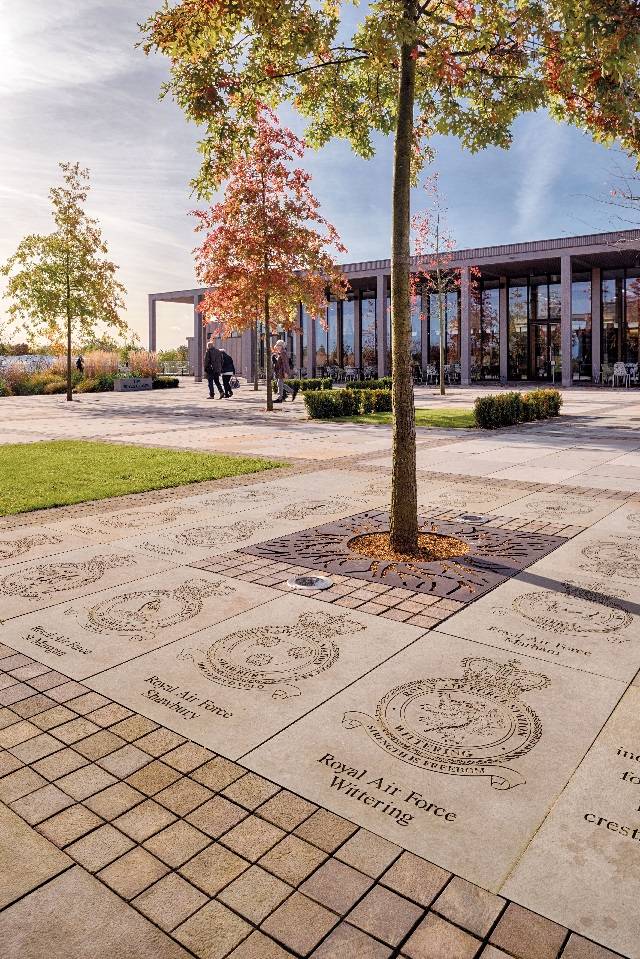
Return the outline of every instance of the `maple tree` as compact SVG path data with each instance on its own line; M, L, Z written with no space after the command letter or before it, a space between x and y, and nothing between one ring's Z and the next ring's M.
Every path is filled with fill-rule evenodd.
M411 224L414 235L414 255L410 283L414 309L420 294L422 298L420 317L422 323L430 323L430 311L423 310L425 299L436 301L437 306L439 341L439 385L441 394L445 395L445 368L447 361L447 296L454 293L457 299L462 286L462 269L453 266L456 244L446 218L447 211L439 185L439 174L435 173L425 180L424 189L427 196L427 208L411 218ZM480 278L480 270L472 265L469 269L470 293L474 292Z
M331 248L346 253L335 228L320 214L318 201L309 189L310 175L300 167L291 167L289 162L304 155L305 143L290 130L281 126L275 113L263 106L257 114L254 139L248 152L237 157L231 170L222 201L205 210L197 210L198 230L205 232L205 239L196 251L196 273L200 281L209 287L200 305L204 324L213 323L216 335L227 336L262 324L264 337L268 411L273 409L270 351L272 330L299 328L298 307L301 302L311 316L323 318L326 312L327 292L343 299L347 290L346 280L331 256Z
M1 271L9 278L5 294L12 302L7 311L12 321L18 324L32 342L42 335L63 353L63 343L66 339L67 369L67 400L72 401L72 335L76 334L84 340L91 340L99 324L124 334L128 332L127 322L118 315L124 304L125 287L116 279L118 267L107 258L108 249L96 220L88 216L84 208L89 189L89 172L77 164L59 163L64 183L50 189L56 231L46 235L33 234L24 237Z
M453 134L471 151L490 145L510 146L512 121L522 112L545 108L555 117L587 130L601 143L616 141L633 154L640 152L639 93L640 10L635 0L375 0L366 6L350 37L348 23L356 16L338 0L170 0L143 25L145 51L159 50L170 59L171 76L163 92L172 94L188 116L205 130L199 146L203 162L195 186L204 196L223 180L227 168L254 137L259 102L275 106L289 100L310 122L307 138L316 147L336 136L346 138L361 157L373 156L373 133L393 134L392 222L393 470L390 525L392 546L402 551L416 551L418 534L414 412L410 349L410 186L423 160L425 143L435 134Z

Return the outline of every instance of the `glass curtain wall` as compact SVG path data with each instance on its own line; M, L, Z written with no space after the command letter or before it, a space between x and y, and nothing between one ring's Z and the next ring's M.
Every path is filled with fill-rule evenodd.
M457 290L446 293L446 345L445 360L448 365L455 365L459 363L460 353L460 298Z
M592 306L591 273L574 273L572 277L572 311L571 326L572 330L571 351L572 377L573 381L590 381L592 377Z
M315 362L314 364L316 375L324 374L328 361L328 330L325 319L324 323L318 317L315 321Z
M304 306L302 308L302 366L306 371L307 376L312 376L312 356L310 355L311 343L311 332L313 320Z

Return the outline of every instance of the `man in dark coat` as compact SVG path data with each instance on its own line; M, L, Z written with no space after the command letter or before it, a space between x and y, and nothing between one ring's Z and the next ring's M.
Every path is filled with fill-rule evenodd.
M215 345L213 338L211 338L208 343L204 361L204 370L207 377L209 389L209 398L215 398L214 388L214 384L218 391L220 398L224 398L225 394L220 381L220 376L223 370L223 360L222 353Z

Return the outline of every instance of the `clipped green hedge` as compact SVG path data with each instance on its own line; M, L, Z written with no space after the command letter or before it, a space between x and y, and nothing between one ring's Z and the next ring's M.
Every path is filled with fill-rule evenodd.
M158 376L153 379L152 386L153 389L179 388L179 378L170 376Z
M558 389L548 388L531 391L527 393L507 392L478 397L475 402L474 411L477 426L484 429L491 429L544 419L559 415L562 404L562 397Z
M390 389L372 389L358 391L358 396L360 400L360 407L359 412L363 414L383 412L392 412L392 395Z
M392 385L392 380L390 376L376 379L353 381L349 381L345 383L345 388L355 390L390 390Z
M363 390L335 389L330 391L316 391L305 394L304 398L309 417L315 419L330 419L376 412L388 412L392 410L391 390Z
M324 390L329 390L333 387L331 378L303 378L301 379L286 379L285 383L292 388L297 387L302 393Z
M337 390L322 390L306 392L304 396L305 405L310 418L317 419L332 419L336 417L358 415L360 402L359 394L354 391L339 389Z

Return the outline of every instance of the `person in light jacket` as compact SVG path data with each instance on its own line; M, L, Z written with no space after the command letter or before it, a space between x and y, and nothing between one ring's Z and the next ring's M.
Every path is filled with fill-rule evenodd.
M279 340L274 344L272 356L273 370L277 381L278 393L278 397L273 401L279 403L284 402L286 396L290 394L293 402L296 398L299 388L298 386L291 387L285 383L285 379L289 377L291 373L291 369L288 355L286 349L286 345L283 340Z

